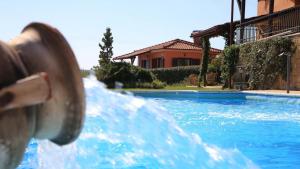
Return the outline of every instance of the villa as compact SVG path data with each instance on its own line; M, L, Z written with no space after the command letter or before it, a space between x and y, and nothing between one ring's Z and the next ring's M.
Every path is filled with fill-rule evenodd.
M138 58L138 66L144 68L148 69L163 68L168 68L181 66L185 66L200 65L202 56L202 48L194 44L194 43L179 39L169 41L165 42L155 45L141 49L135 51L130 53L115 57L113 60L119 60L130 59L132 65L134 62L137 56ZM210 53L210 57L214 58L223 51L213 48L211 48Z

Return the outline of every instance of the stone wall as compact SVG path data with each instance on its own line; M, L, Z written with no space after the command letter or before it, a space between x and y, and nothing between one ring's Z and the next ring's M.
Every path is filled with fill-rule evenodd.
M292 67L291 78L291 86L293 89L297 89L300 90L300 34L299 36L295 36L294 38L294 42L297 47L296 51L293 56L291 60Z

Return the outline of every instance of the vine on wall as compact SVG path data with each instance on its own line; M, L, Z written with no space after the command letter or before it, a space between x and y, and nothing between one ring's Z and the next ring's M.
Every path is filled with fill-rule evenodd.
M287 63L287 55L292 55L295 50L295 46L292 40L288 38L277 37L269 39L246 44L240 46L239 63L243 66L245 71L249 77L249 81L248 79L250 89L271 89L277 78L281 76L284 79L286 79Z

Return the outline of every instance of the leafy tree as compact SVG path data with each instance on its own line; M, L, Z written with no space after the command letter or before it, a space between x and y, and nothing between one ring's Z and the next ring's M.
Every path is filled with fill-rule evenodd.
M102 43L104 44L99 43L100 50L99 59L99 65L103 66L109 63L110 63L110 59L112 58L113 54L113 48L112 43L113 45L113 39L111 31L110 27L106 28L106 32L103 34Z
M206 81L206 77L208 66L209 59L210 45L209 38L202 38L202 46L203 50L202 57L202 61L200 75L199 79L201 83L202 81L204 82L204 86L206 86L207 82ZM200 86L200 83L199 84Z
M215 80L217 83L221 83L221 73L222 59L223 61L222 55L217 55L216 57L212 59L208 65L208 69L207 72L210 73L215 73Z

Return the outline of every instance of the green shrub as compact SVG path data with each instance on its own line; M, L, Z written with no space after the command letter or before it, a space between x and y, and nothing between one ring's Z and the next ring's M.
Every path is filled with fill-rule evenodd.
M80 69L82 70L80 70L81 76L82 77L84 77L82 78L89 76L90 72L89 74L89 70Z
M165 87L166 87L166 83L162 82L158 80L154 80L153 82L138 82L134 84L129 87L126 88L144 88L161 89Z
M270 89L273 85L278 77L280 76L284 79L286 79L286 75L287 55L288 54L292 55L295 50L294 44L292 40L288 38L278 37L243 45L240 48L240 62L249 76L249 84L251 89Z
M156 69L150 70L156 77L159 80L168 84L175 84L180 83L187 77L192 74L194 74L199 75L200 71L199 66L185 66L181 67L177 67L161 69Z
M183 81L178 84L175 85L184 86L198 86L199 82L199 75L196 74L192 74L190 75L183 80Z
M135 76L133 71L132 70L131 65L127 64L128 63L117 62L115 63L110 63L103 65L100 67L94 67L95 72L98 80L104 82L109 88L113 88L115 84L116 81L120 82L124 84L124 86L128 83L133 83L135 80Z
M113 62L106 64L101 66L101 67L97 66L92 69L96 72L96 76L98 80L103 82L108 86L106 87L111 88L115 87L115 82L119 82L123 83L124 87L127 88L133 88L138 87L139 84L146 83L153 83L156 78L155 77L151 72L142 69L125 62Z
M135 89L136 88L146 88L150 89L153 88L153 84L149 82L145 82L143 83L136 83Z
M166 83L162 82L159 80L155 80L152 82L153 88L158 89L166 87Z
M222 55L218 55L218 56L211 60L211 62L208 66L208 73L212 73L210 72L216 73L216 83L221 83L221 70L223 58Z
M150 82L154 80L155 79L156 79L155 75L152 73L143 69L139 68L137 68L136 75L137 80L140 82Z
M210 73L211 72L216 73L218 68L213 64L209 63L211 64L208 64L208 68L207 72Z

